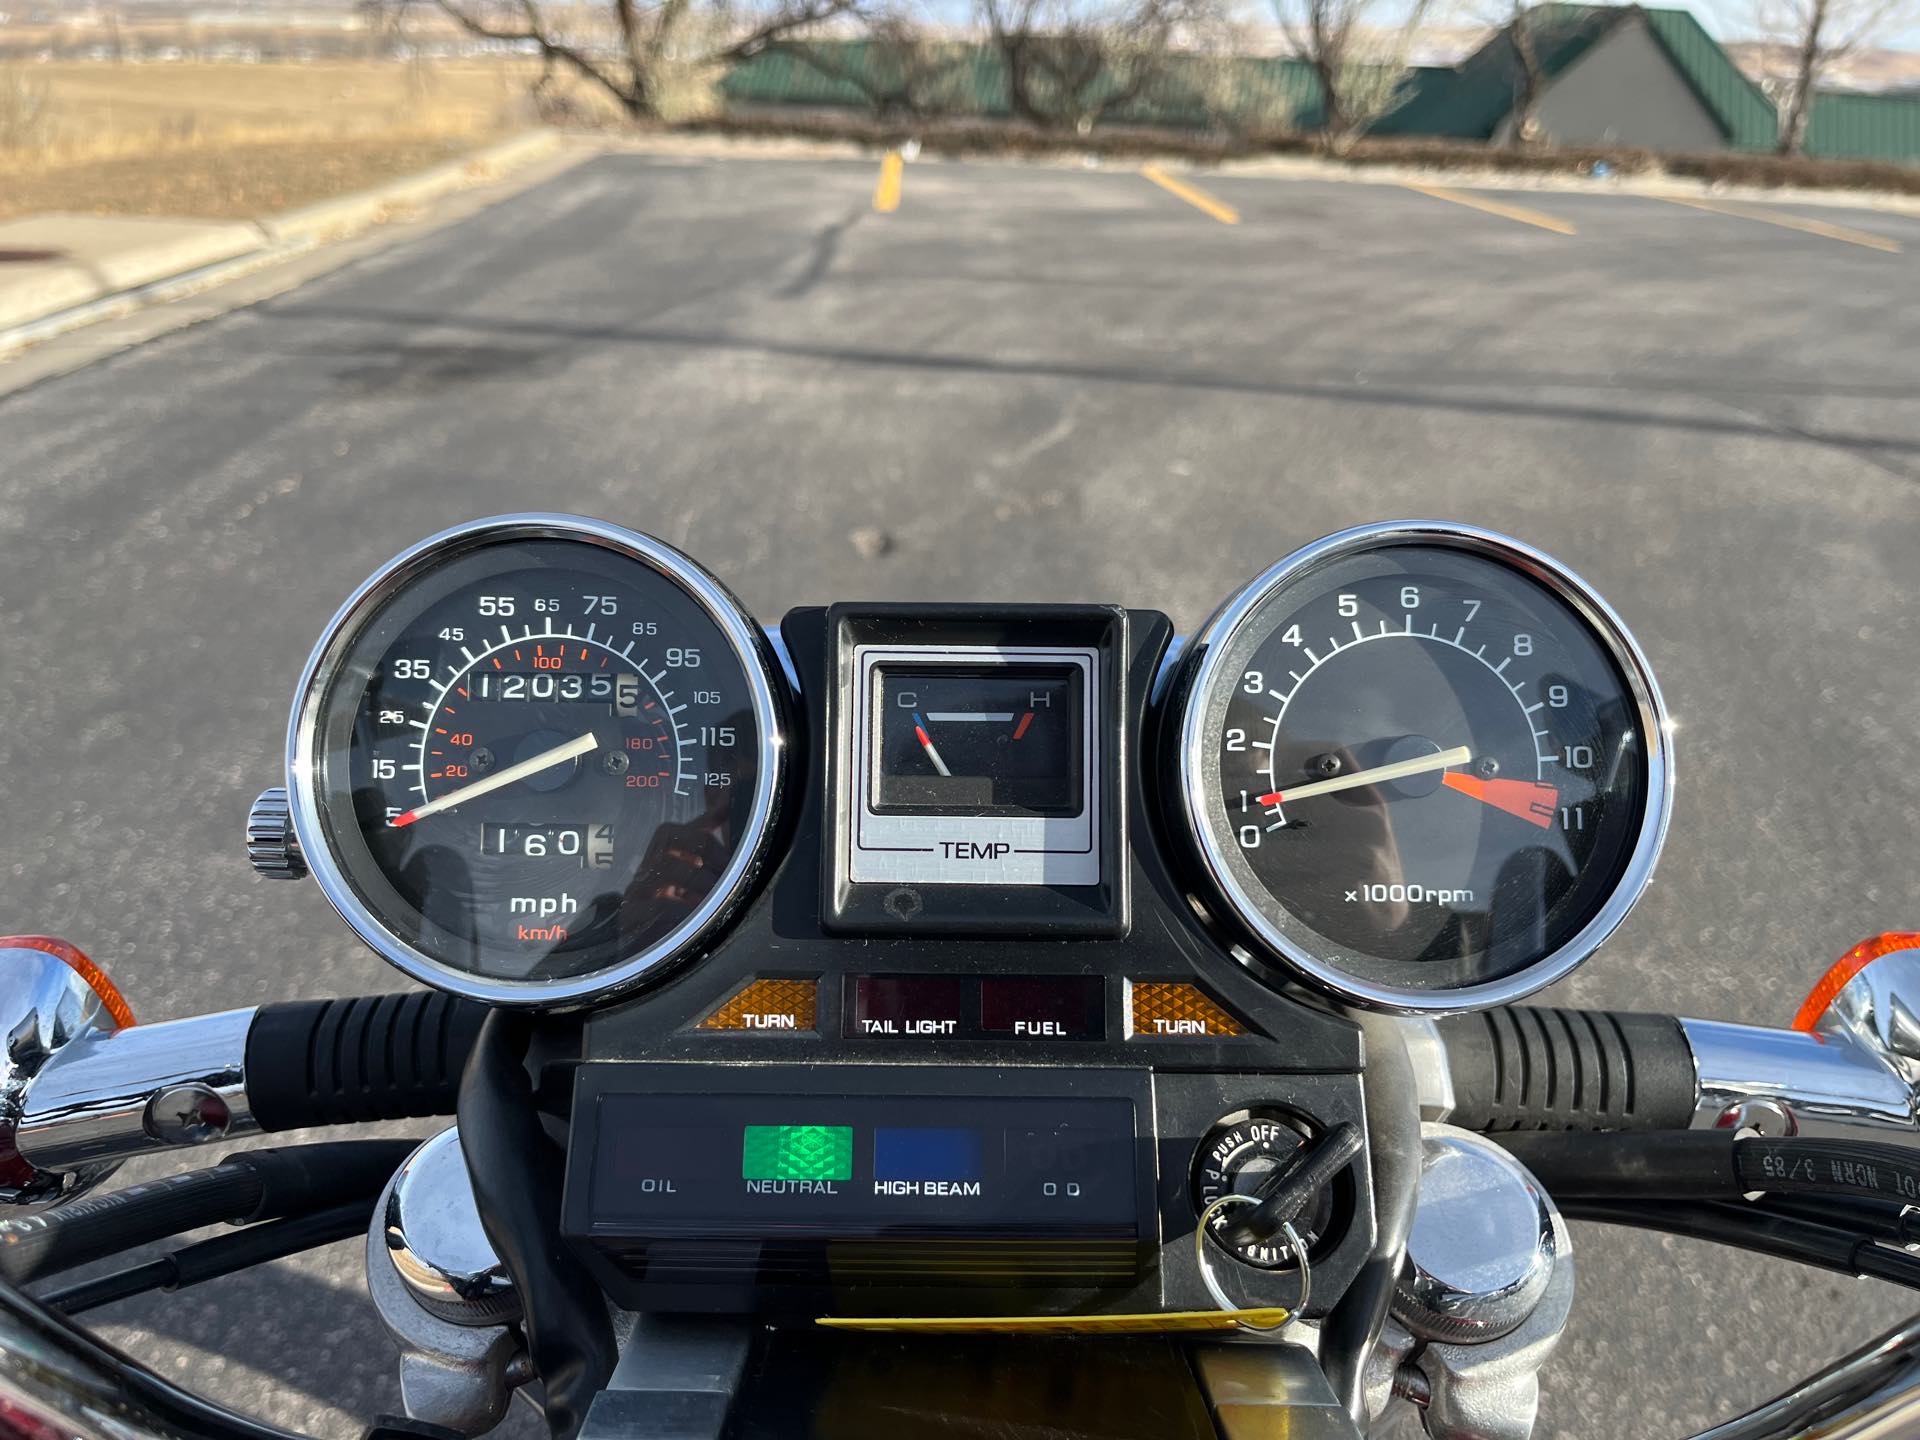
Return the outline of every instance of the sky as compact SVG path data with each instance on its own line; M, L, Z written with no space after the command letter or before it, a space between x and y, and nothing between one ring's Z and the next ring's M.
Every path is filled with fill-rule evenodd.
M1766 38L1754 19L1758 0L1646 0L1650 5L1690 9L1711 35L1724 41ZM1476 11L1492 7L1478 5L1472 0L1433 0L1429 10L1436 24L1473 24ZM1908 7L1914 23L1890 33L1879 48L1920 50L1920 0L1914 0ZM951 14L955 23L964 23L974 14L974 0L927 0L934 14ZM1407 0L1382 0L1377 9L1378 23L1390 26L1406 14ZM1271 16L1271 0L1239 0L1246 15L1263 19Z

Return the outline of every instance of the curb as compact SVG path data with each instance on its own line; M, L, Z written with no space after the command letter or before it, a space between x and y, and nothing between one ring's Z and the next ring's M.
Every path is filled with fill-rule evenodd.
M456 190L497 178L501 173L543 158L560 147L561 135L552 129L536 129L412 175L372 188L320 202L261 220L258 225L271 244L316 243L388 221L395 211L416 206Z
M139 284L117 286L93 279L64 288L63 303L32 318L0 329L0 357L39 341L150 305L172 300L299 255L326 243L390 221L407 211L454 192L500 178L508 172L547 157L561 147L562 135L544 127L518 135L419 173L250 223L260 241L237 255L183 268L157 270Z

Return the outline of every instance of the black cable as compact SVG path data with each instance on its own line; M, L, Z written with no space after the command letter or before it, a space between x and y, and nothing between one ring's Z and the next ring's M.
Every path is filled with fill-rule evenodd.
M172 1384L16 1289L0 1283L0 1349L15 1360L9 1404L42 1404L70 1420L72 1433L91 1433L107 1415L121 1431L133 1434L194 1437L198 1440L301 1440L296 1434L230 1411Z
M378 1198L371 1197L311 1213L265 1222L174 1249L145 1263L47 1292L39 1297L41 1303L64 1314L75 1315L126 1298L156 1290L174 1291L341 1240L366 1234Z
M562 1148L544 1131L525 1061L533 1036L528 1016L495 1009L482 1026L460 1087L458 1110L461 1143L483 1229L512 1278L522 1302L529 1358L544 1387L547 1424L555 1440L574 1440L593 1400L610 1379L617 1353L603 1293L582 1262L560 1240L561 1187L566 1167Z
M356 1140L234 1153L214 1166L80 1199L51 1212L0 1222L0 1278L17 1285L194 1229L223 1222L247 1223L306 1213L377 1194L418 1142L407 1140Z
M165 1237L245 1214L258 1207L262 1184L255 1173L225 1164L157 1179L105 1194L84 1196L58 1210L0 1222L0 1277L15 1285Z
M1577 1198L1559 1203L1566 1217L1660 1231L1774 1256L1847 1275L1882 1280L1920 1290L1920 1258L1877 1244L1872 1236L1774 1212L1757 1205L1691 1201L1639 1202Z
M1774 1194L1801 1193L1860 1196L1905 1204L1920 1201L1920 1154L1890 1143L1803 1137L1787 1138L1745 1137L1735 1142L1735 1159L1739 1177L1747 1190Z
M1749 1203L1757 1208L1792 1218L1839 1226L1868 1234L1882 1243L1901 1246L1920 1243L1920 1212L1898 1202L1841 1196L1782 1194L1764 1196Z
M1495 1136L1557 1200L1588 1198L1600 1200L1660 1199L1738 1199L1751 1192L1849 1197L1907 1203L1920 1197L1920 1154L1888 1143L1801 1137L1779 1138L1744 1136L1724 1130L1637 1133L1509 1133Z

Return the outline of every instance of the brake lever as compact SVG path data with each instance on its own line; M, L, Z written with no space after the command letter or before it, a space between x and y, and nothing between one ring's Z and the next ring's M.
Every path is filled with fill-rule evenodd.
M1239 1217L1226 1221L1215 1234L1227 1247L1265 1243L1281 1233L1284 1227L1298 1219L1308 1206L1360 1152L1365 1142L1361 1130L1352 1122L1343 1120L1318 1137L1306 1141L1251 1193L1260 1203L1242 1211Z

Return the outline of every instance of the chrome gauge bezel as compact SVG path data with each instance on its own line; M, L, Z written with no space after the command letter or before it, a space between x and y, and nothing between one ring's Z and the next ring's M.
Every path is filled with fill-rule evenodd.
M405 550L359 586L328 623L301 673L290 718L285 753L287 787L294 826L310 871L329 902L367 944L396 968L424 984L493 1006L559 1011L604 1002L646 984L697 952L723 926L762 868L779 809L785 774L786 739L781 669L763 631L717 578L679 551L645 534L584 517L544 512L490 517L451 527ZM669 933L637 953L588 974L555 981L493 981L439 962L393 932L353 889L322 821L317 762L322 707L344 660L366 625L414 581L455 557L495 543L545 539L597 545L653 569L693 598L724 635L745 677L759 734L757 787L736 852L705 900Z
M1189 646L1187 679L1177 692L1179 716L1176 784L1181 823L1215 893L1200 902L1210 910L1223 901L1230 919L1272 958L1303 981L1348 1003L1398 1013L1449 1013L1513 1003L1568 975L1593 953L1623 921L1651 878L1668 829L1673 789L1671 729L1660 690L1642 650L1615 611L1577 575L1543 552L1497 532L1449 521L1396 521L1359 526L1318 540L1279 561L1225 602ZM1208 734L1208 712L1231 642L1257 611L1279 590L1329 561L1365 551L1404 544L1453 548L1505 564L1544 587L1587 625L1626 683L1646 745L1646 801L1638 832L1618 884L1591 920L1566 942L1525 969L1482 984L1434 990L1377 983L1356 977L1283 933L1236 875L1211 818L1217 800L1224 816L1224 799L1208 792L1215 751Z

